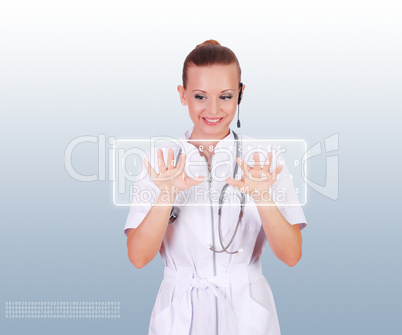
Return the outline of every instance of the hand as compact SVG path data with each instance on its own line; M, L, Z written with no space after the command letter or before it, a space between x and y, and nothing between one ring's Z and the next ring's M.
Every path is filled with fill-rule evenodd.
M189 178L185 172L185 168L186 158L184 153L181 154L178 161L174 167L174 151L171 147L168 151L167 160L167 165L166 167L162 149L158 149L157 154L159 170L159 174L152 168L147 159L143 158L144 165L156 186L162 191L166 191L174 197L181 191L187 189L204 181L205 177L200 175L198 178Z
M282 164L278 165L276 169L271 173L270 170L272 158L272 152L269 152L265 161L261 167L258 151L253 154L254 166L250 167L247 163L238 158L237 157L237 162L243 171L242 179L238 180L231 178L227 178L226 181L229 185L233 186L239 189L242 193L249 194L256 203L263 201L273 202L270 193L270 189L277 179L277 177L283 168Z

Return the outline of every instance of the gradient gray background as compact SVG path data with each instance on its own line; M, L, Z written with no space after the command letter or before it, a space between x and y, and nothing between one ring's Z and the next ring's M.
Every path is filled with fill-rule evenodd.
M186 109L180 104L176 87L181 81L181 68L185 57L194 46L211 37L231 48L240 60L246 89L241 107L242 133L257 138L305 139L309 148L335 133L339 135L339 198L335 202L308 187L308 202L304 209L309 225L303 232L303 257L295 267L290 268L275 258L268 246L263 255L263 270L273 290L283 335L401 334L401 222L398 202L401 183L401 144L402 8L398 1L204 1L191 4L186 1L153 1L148 4L130 1L15 1L0 5L0 133L1 139L0 334L147 334L150 315L162 277L163 265L159 255L143 269L138 270L128 260L123 229L129 208L112 205L112 181L79 182L70 177L64 168L64 152L69 142L82 135L124 138L148 138L153 135L179 136L192 125ZM120 301L121 319L52 320L5 319L5 301L77 301ZM89 143L74 150L73 161L75 168L84 174L97 173L97 146ZM326 158L333 152L309 160L308 172L311 180L325 185Z

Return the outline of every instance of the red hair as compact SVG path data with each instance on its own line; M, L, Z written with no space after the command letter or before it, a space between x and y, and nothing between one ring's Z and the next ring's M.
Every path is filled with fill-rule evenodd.
M204 66L216 64L227 65L233 64L233 63L237 65L239 74L239 84L240 86L241 71L239 63L237 58L233 51L228 48L223 46L215 40L210 39L198 45L189 53L184 62L183 67L182 79L183 81L183 86L186 90L187 81L187 77L188 67L192 65L199 66Z

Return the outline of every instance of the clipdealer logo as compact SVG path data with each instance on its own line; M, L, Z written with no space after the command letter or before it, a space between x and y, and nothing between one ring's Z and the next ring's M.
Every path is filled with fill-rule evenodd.
M125 181L134 181L145 177L148 173L141 167L140 175L133 175L125 170L126 166L124 161L131 155L141 156L145 155L145 151L138 147L132 147L129 151L115 148L115 146L118 140L113 136L107 137L105 133L97 136L85 135L77 137L70 141L66 147L64 154L64 163L66 171L73 179L81 182L104 181L112 181L117 184L119 193L121 188L124 191L126 187ZM304 152L301 160L295 161L295 165L301 165L301 171L302 177L305 183L320 194L332 200L338 199L339 195L339 154L333 154L329 156L325 153L333 153L339 149L339 134L336 133L324 139L325 148L325 152L322 151L322 146L320 142L315 144L309 149ZM85 143L95 144L98 156L97 159L96 173L86 175L78 171L74 168L73 159L74 150ZM308 178L307 175L306 162L315 158L321 158L326 154L325 183L322 185ZM153 145L156 140L162 137L152 137L151 140L142 140ZM123 164L116 164L116 153ZM226 178L227 176L221 173L215 178ZM180 143L173 138L169 138L171 142ZM228 161L234 162L233 157ZM136 188L130 185L131 190Z
M305 152L302 158L302 172L303 178L307 185L309 186L320 194L332 200L337 200L339 197L339 155L333 153L339 150L339 133L336 133L329 136L324 139L325 152L322 152L321 141L315 144ZM306 164L304 164L307 160L324 155L325 155L326 166L325 173L325 182L323 186L307 178L305 168ZM332 153L327 157L326 153Z

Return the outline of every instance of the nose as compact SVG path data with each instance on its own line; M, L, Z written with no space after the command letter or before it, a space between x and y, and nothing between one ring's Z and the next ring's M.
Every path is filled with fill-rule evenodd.
M211 116L214 116L219 114L220 106L219 99L211 99L210 112Z

